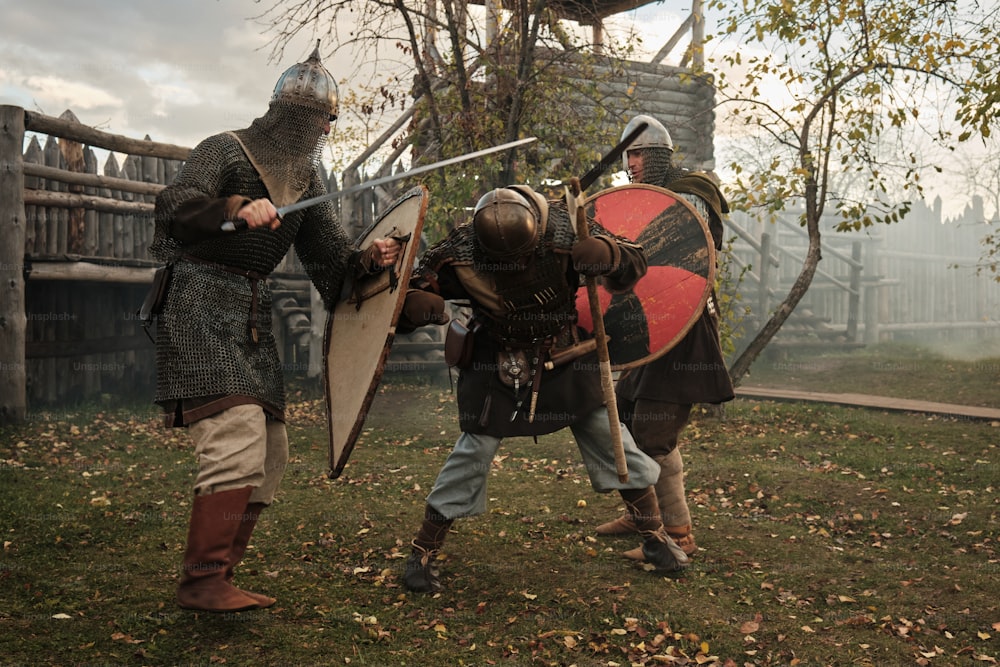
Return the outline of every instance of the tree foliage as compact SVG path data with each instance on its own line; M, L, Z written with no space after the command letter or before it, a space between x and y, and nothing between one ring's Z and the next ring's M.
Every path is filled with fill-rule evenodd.
M739 47L723 57L717 81L727 122L758 142L757 168L734 162L731 192L735 209L775 213L794 203L802 207L801 223L807 230L810 242L802 268L788 295L729 369L737 384L807 291L821 257L821 220L829 206L837 215L839 230L860 229L874 224L900 222L910 208L910 198L920 195L925 174L941 170L939 165L923 164L918 146L927 141L953 149L958 143L989 136L996 123L996 107L1000 90L1000 30L997 7L946 0L829 0L748 0L735 4L717 0L710 6L723 14L722 37L739 42ZM853 187L837 190L847 174Z
M482 12L463 2L439 1L279 0L258 19L272 26L274 53L279 54L292 38L307 29L338 49L386 59L391 53L400 72L390 93L384 84L373 89L373 101L363 113L386 113L386 99L395 114L413 113L402 138L397 138L390 161L408 149L413 167L534 135L539 140L531 145L418 177L432 192L426 227L430 236L439 237L466 216L466 209L491 188L512 183L529 183L537 188L581 174L599 158L603 147L613 144L629 110L618 100L608 105L596 66L617 68L629 48L605 44L605 55L595 55L588 41L565 27L545 2L522 0L506 3L495 33L488 29Z

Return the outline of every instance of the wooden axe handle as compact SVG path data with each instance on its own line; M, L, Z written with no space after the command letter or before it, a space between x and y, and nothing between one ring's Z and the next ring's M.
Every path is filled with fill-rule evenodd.
M585 282L593 324L593 334L596 341L601 379L602 391L607 409L617 474L620 482L626 483L629 477L622 436L606 335L597 288L596 276L585 276ZM589 238L589 227L587 222L585 206L580 205L579 198L582 192L579 179L574 176L571 180L572 196L575 202L577 242Z

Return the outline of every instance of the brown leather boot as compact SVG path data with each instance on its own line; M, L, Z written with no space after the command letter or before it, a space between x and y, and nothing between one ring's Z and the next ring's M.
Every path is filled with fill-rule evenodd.
M665 527L666 532L677 546L689 557L696 552L698 548L690 531L690 526L680 527ZM645 557L641 546L630 550L623 552L623 556L631 560L640 561L644 561Z
M637 532L637 528L631 517L627 513L616 519L597 526L596 531L597 535L602 536L617 536L633 534Z
M243 513L241 523L234 539L230 556L230 562L225 574L225 581L231 583L234 577L234 569L242 560L259 517L260 513L267 506L263 503L249 503ZM268 608L276 603L276 599L269 596L237 588L243 594L255 600L260 608Z
M253 487L247 486L242 488L196 496L193 502L183 563L183 573L175 595L179 606L186 609L214 612L235 612L258 608L257 601L243 593L226 581L226 571L229 566L234 540L238 530Z
M651 563L657 571L673 575L681 572L689 566L689 558L674 542L664 529L660 516L659 507L653 486L639 490L621 490L620 494L625 502L628 514L636 524L638 531L645 540L640 548L642 556L641 560ZM627 551L625 556L631 558Z
M693 536L691 524L681 526L665 526L666 531L677 545L689 556L693 555L698 551L698 547Z
M452 524L453 520L446 518L428 504L425 507L425 516L420 528L411 544L411 554L407 560L403 579L404 585L409 591L423 593L436 593L442 589L439 566L437 559Z

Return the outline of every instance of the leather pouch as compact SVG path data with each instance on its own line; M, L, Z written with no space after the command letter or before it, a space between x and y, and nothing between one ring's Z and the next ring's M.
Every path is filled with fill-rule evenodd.
M169 287L172 264L168 264L155 271L151 286L137 314L139 320L144 327L148 327L152 321L162 310Z
M471 365L473 353L475 335L481 325L474 322L468 324L456 319L451 319L446 334L444 348L444 356L447 366L463 369Z

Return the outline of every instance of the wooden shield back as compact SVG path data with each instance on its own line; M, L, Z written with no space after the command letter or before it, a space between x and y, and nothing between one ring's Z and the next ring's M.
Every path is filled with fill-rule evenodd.
M633 184L603 190L586 200L587 212L608 231L640 243L647 254L648 272L629 293L613 295L600 286L599 293L612 368L622 370L642 365L665 354L683 338L701 315L714 284L715 276L715 248L707 224L689 202L669 190L645 184ZM593 323L586 295L580 291L577 298L580 326L592 331Z
M324 368L330 448L329 457L331 478L339 477L357 441L383 373L419 247L420 236L428 201L428 191L423 186L410 190L394 202L359 238L358 247L365 250L376 238L406 237L400 257L393 271L387 270L362 279L351 296L339 303L327 319L324 348Z

